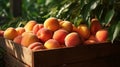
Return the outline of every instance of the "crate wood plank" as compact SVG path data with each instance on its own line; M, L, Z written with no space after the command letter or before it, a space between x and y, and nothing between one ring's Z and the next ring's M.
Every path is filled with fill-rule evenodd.
M120 67L120 53L119 55L115 55L104 57L100 57L95 59L83 61L81 62L82 61L78 62L77 62L66 64L54 66L52 67Z
M6 52L9 53L14 56L19 60L24 61L22 62L26 63L32 67L56 67L60 65L64 66L63 67L67 64L71 64L66 66L69 66L67 67L74 65L78 65L80 64L77 62L86 62L90 60L93 60L98 58L102 58L110 56L119 55L120 53L120 47L119 42L113 44L109 42L108 43L104 43L89 45L83 45L75 47L55 49L49 50L46 49L46 50L35 51L33 52L29 49L17 44L16 44L13 42L9 40L2 38L0 38L0 41L3 41L1 42L0 43L1 45L0 46L4 48L5 50L6 48ZM120 59L120 56L119 57ZM81 64L83 63L80 63Z
M42 51L38 51L34 52L34 66L37 67L49 67L58 65L62 65L72 63L79 62L77 61L81 62L79 61L83 62L89 60L95 59L100 57L104 57L114 55L120 54L120 45L118 44L114 45L110 43L103 43L101 44L97 44L84 46L86 45L75 47L67 48L59 49Z
M4 55L5 67L30 67L30 66L24 63L23 63L17 59L13 56L8 53L7 53Z
M5 49L6 52L9 53L14 56L19 60L24 61L22 62L26 63L32 67L32 62L33 64L32 60L33 62L32 58L33 60L32 55L33 54L31 50L26 48L27 47L22 47L22 46L14 43L13 41L2 38L0 38L0 42L1 40L0 45L3 49Z

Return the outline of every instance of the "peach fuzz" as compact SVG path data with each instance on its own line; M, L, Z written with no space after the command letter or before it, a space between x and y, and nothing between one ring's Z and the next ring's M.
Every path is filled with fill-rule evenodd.
M71 22L69 21L62 21L61 24L61 28L67 30L68 32L72 32L73 28L73 26Z
M102 29L102 27L98 19L96 18L92 18L91 20L90 31L92 35L95 35L98 30Z
M38 30L39 30L45 26L42 24L36 24L33 28L33 33L36 34L37 34Z
M43 42L44 42L52 38L53 36L53 32L50 30L46 28L43 28L39 30L36 35L37 35L38 38Z
M99 42L103 42L107 41L108 35L108 31L106 29L102 29L98 31L97 31L95 36L96 36L97 41Z
M44 23L44 27L52 31L55 31L59 29L60 28L59 21L58 22L57 18L51 17L47 19L46 19Z
M78 33L74 32L72 32L68 34L65 38L65 43L66 47L73 47L81 44L82 42L80 37Z
M50 49L61 48L61 46L59 42L57 40L53 39L50 39L44 43L44 45L46 49Z
M4 36L3 34L4 38L12 40L17 36L18 36L18 34L16 30L14 29L16 28L11 27L7 28L4 32Z
M35 34L34 34L30 32L26 32L26 33L23 34L25 35L22 35L21 45L27 47L31 44L35 42L39 42L40 41Z
M35 42L31 44L28 46L28 48L34 50L32 51L44 49L46 48L44 46L43 43L39 42Z
M32 31L34 26L38 23L37 22L33 20L29 20L31 21L28 21L24 27L26 32Z
M53 39L57 40L60 44L64 44L65 41L64 40L66 36L69 32L63 29L58 29L60 30L55 31L53 35Z
M81 24L76 28L78 28L78 32L82 38L86 40L87 39L88 39L90 35L90 31L86 24Z
M25 32L25 28L21 27L17 27L16 30L18 33L18 35L23 35L21 34Z
M18 44L21 44L22 36L23 35L19 35L13 39L13 43L14 42Z

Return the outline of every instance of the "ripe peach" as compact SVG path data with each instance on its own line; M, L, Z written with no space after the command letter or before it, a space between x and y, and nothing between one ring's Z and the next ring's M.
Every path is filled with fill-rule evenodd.
M22 36L23 35L19 35L13 39L13 43L14 42L18 44L21 44Z
M12 40L18 35L17 31L14 29L16 28L11 27L7 28L4 32L4 38Z
M94 18L91 20L91 22L90 31L92 35L95 35L98 30L102 29L102 27L98 19Z
M72 32L73 28L73 26L71 22L69 21L62 21L61 24L62 29L64 29L68 31L68 32Z
M73 27L73 32L78 32L78 28L73 24L72 23Z
M78 33L74 32L72 32L68 34L65 38L65 44L67 47L71 47L79 45L82 43L81 40L81 39Z
M84 24L80 24L77 28L78 28L78 33L79 33L82 38L83 36L83 39L88 39L90 35L90 31L88 27L86 27L88 26Z
M34 50L32 51L38 50L45 49L44 45L40 42L35 42L31 44L28 46L28 48Z
M39 30L36 35L37 35L38 38L43 42L44 42L52 38L53 36L53 32L50 30L46 28L43 28Z
M51 17L47 19L46 19L44 23L44 27L52 31L55 31L59 29L60 28L59 21L58 22L57 18Z
M61 48L65 48L67 46L64 44L60 44L61 46Z
M23 32L25 32L25 28L21 27L17 27L16 30L18 33L18 35L22 35Z
M95 36L93 35L89 35L91 36L87 39L90 40L95 40L97 43L97 40Z
M23 35L22 36L21 45L22 45L26 47L27 47L31 44L35 42L39 42L39 40L35 34L28 32L27 32Z
M29 20L31 21L28 21L26 25L24 27L26 32L32 31L33 27L37 24L37 22L33 20Z
M2 30L0 30L0 37L3 37L4 33L4 31Z
M58 19L60 27L60 29L63 23L64 23L63 20Z
M102 29L98 31L97 31L95 36L96 36L97 41L100 42L105 42L107 40L108 36L108 31L106 29Z
M65 41L64 40L66 36L69 32L63 29L58 29L60 30L55 31L53 35L53 39L57 40L60 44L64 44Z
M33 28L33 33L36 34L37 34L38 30L39 30L45 26L42 24L36 24Z
M85 41L84 44L85 45L90 45L98 42L94 41L96 40L91 40L89 39Z
M48 49L50 49L61 48L61 46L59 42L56 40L54 39L50 39L44 43L44 46Z
M59 23L63 21L62 19L58 19Z

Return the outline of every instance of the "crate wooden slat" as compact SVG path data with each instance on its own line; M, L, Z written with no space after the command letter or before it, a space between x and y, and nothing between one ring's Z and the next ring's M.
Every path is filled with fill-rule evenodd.
M106 57L102 57L90 60L82 61L72 63L60 65L54 66L55 67L120 67L120 55L115 56L115 55L111 56L107 57L109 56Z
M40 51L34 52L33 56L34 55L35 56L34 59L35 60L34 62L35 64L36 62L35 67L46 67L60 65L73 63L77 62L81 62L84 61L82 62L89 60L95 59L100 57L104 57L102 58L113 55L117 55L120 54L120 45L113 45L110 43L104 43L102 44L98 44L86 46L81 46L69 48L61 49L52 50L44 51L38 52ZM41 63L41 65L38 64ZM41 60L36 60L39 59ZM51 62L53 63L50 63Z
M5 48L5 52L10 54L14 56L19 60L20 60L29 65L32 67L33 60L32 59L32 54L33 54L31 50L26 48L27 47L21 47L21 45L16 44L10 40L5 39L0 37L0 42L1 40L0 45L4 50Z
M11 55L7 53L4 55L4 57L5 67L30 67L30 66L18 60L18 59Z
M120 42L114 43L113 44L109 42L105 43L96 44L90 45L83 45L75 47L65 48L56 49L50 50L46 50L34 51L34 52L27 48L20 45L16 44L13 42L9 40L2 38L0 38L1 42L0 43L2 45L0 45L4 50L5 48L5 51L9 53L20 61L24 63L29 65L31 67L81 67L79 66L86 67L95 67L95 66L99 67L103 66L101 67L109 67L110 64L111 67L115 67L111 65L112 62L114 66L115 65L118 64L116 65L120 66L120 64L117 63L120 63L120 60L119 60L116 61L116 57L117 57L117 59L120 59L120 46L119 44ZM109 60L112 59L111 61L106 61ZM115 61L117 62L114 63L114 62Z

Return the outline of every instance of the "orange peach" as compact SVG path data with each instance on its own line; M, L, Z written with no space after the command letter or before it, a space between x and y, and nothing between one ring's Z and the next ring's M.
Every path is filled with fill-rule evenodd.
M62 19L58 19L59 23L63 21Z
M44 46L48 49L50 49L61 48L61 46L59 42L56 40L54 39L50 39L44 43Z
M32 31L34 26L38 23L37 22L33 20L29 20L31 21L28 21L24 27L26 32Z
M102 27L98 19L97 18L93 18L92 20L91 18L91 22L90 31L92 35L95 35L98 30L102 29Z
M63 29L58 29L60 30L55 31L53 35L53 39L57 40L60 44L64 44L65 41L64 40L66 36L69 32Z
M14 42L18 44L21 44L22 36L23 35L19 35L13 39L13 43Z
M45 49L44 45L40 42L35 42L31 44L28 46L28 48L34 50L32 51L38 50Z
M12 40L17 36L18 36L18 34L16 30L14 29L16 28L11 27L7 28L4 32L4 38Z
M0 30L0 37L3 37L4 33L4 31L2 30Z
M108 31L106 29L102 29L98 31L97 31L95 36L96 36L97 41L99 42L103 42L107 41L108 35Z
M36 35L37 35L38 38L43 42L44 42L52 38L53 36L53 32L50 30L46 28L43 28L39 30Z
M78 32L78 28L73 24L72 23L73 29L72 31L74 32Z
M61 46L61 48L65 48L67 46L64 44L60 44Z
M95 40L97 43L97 40L95 36L93 35L89 35L91 36L87 39L90 40Z
M32 49L34 51L45 49L46 48L42 48L42 44L41 46L37 46ZM43 45L43 47L44 47L44 46Z
M46 19L44 23L44 27L52 31L55 31L59 29L60 28L59 21L58 22L57 18L51 17L47 19Z
M91 45L97 43L95 40L86 40L84 43L84 45Z
M25 32L25 28L21 27L17 27L16 30L18 33L18 35L22 35L23 32Z
M88 27L86 27L88 26L84 24L80 24L77 28L78 28L78 32L82 38L83 36L84 39L88 39L90 35L90 31Z
M64 24L63 20L59 20L58 19L59 23L61 29L63 22Z
M37 34L38 30L39 30L45 26L42 24L36 24L33 28L33 33L36 34Z
M72 32L73 28L73 26L71 22L69 21L62 21L61 24L61 28L67 30L68 32Z
M29 33L34 34L31 30L30 32L23 32L22 35L23 36Z
M35 42L39 42L40 41L35 34L28 32L27 32L23 35L22 36L21 45L27 47L31 44Z
M68 34L65 38L65 44L67 47L71 47L79 45L82 43L81 39L78 33L74 32L72 32Z

